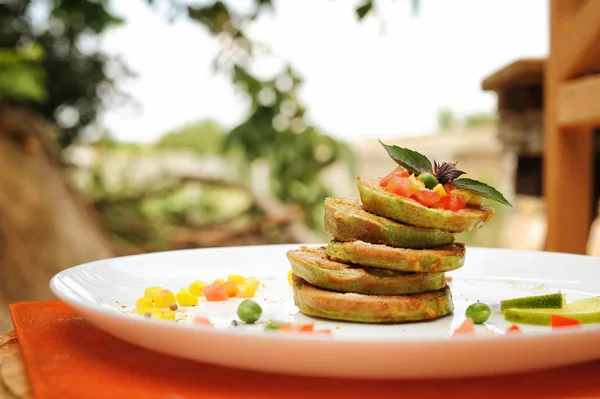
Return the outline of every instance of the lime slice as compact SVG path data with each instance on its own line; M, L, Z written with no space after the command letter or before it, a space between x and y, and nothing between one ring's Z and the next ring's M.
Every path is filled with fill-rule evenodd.
M558 293L534 296L531 296L504 300L500 302L502 311L509 309L561 309L567 304L564 295L559 292Z
M551 317L553 314L577 320L583 324L600 323L600 297L592 297L566 304L562 309L507 309L504 313L504 317L506 321L518 323L545 326L551 326Z

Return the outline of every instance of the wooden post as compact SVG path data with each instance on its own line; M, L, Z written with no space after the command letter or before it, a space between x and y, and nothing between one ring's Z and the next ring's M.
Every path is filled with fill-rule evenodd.
M547 203L548 221L548 231L546 249L552 251L585 254L591 216L592 184L592 136L589 126L564 126L559 124L558 95L562 84L570 77L561 64L561 56L568 41L562 40L566 31L571 31L579 11L593 0L550 0L550 51L545 74L545 99L544 132L545 142L544 171L544 192ZM593 42L597 46L599 42ZM571 37L570 41L576 39Z

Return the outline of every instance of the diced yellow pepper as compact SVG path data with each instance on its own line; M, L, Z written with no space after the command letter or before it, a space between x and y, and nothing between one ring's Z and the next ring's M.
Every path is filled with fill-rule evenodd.
M237 297L242 298L250 298L254 297L256 291L256 287L245 284L238 284L237 287Z
M227 279L228 281L232 281L236 283L237 284L244 284L245 281L243 276L239 275L229 275Z
M139 313L143 315L150 313L150 314L155 310L159 310L159 309L152 307L147 307L139 310Z
M166 320L174 320L176 319L176 315L174 311L170 310L165 310L163 311L162 312L160 318Z
M420 180L413 174L411 174L408 178L414 190L418 190L424 188L425 188L425 184Z
M470 198L467 202L468 204L475 205L482 205L483 203L484 198L483 197L478 195L472 194Z
M153 298L154 306L157 308L169 308L171 305L176 304L176 299L174 294L169 290L165 289L154 294Z
M471 200L472 195L469 191L457 189L451 191L451 194L457 196L462 196L460 197L464 198L465 202L469 203L470 199Z
M290 269L287 276L288 282L290 285L291 287L293 284L292 278L293 272L293 271L294 270Z
M176 295L176 299L180 306L196 306L198 303L198 297L192 294L188 289L182 288L178 294Z
M163 290L163 287L156 286L154 287L149 287L145 289L144 293L144 297L151 299L153 298L154 294Z
M144 296L144 297L139 298L136 302L135 307L136 305L136 310L141 313L145 313L142 311L147 308L151 308L154 306L153 303L152 299L148 298Z
M148 317L148 316L154 319L160 319L162 315L162 311L160 309L154 308L150 308L146 313L145 311L144 316Z
M440 198L442 198L446 196L447 194L445 189L442 185L438 183L433 189L433 190L438 192L440 194Z
M200 296L204 296L204 294L201 290L207 286L207 284L200 280L195 280L189 287L189 292L198 297Z
M220 278L217 279L213 281L213 285L215 283L220 283L222 286L225 282L225 280Z
M259 280L257 278L253 277L245 277L244 280L244 284L251 286L254 290L255 291L257 290L260 284Z

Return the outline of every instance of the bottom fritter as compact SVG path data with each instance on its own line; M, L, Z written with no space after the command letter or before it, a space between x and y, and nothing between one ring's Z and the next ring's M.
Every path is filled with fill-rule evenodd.
M431 320L450 314L455 310L449 286L439 290L420 294L387 296L377 295L369 295L350 293L342 293L316 288L297 276L292 275L295 304L301 312L309 316L318 317L326 319L367 323L396 323Z

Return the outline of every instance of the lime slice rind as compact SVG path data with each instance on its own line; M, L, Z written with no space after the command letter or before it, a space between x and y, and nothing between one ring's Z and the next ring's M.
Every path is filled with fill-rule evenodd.
M505 320L510 322L534 325L543 326L551 326L551 315L558 315L577 320L583 324L589 324L600 323L600 297L591 297L566 304L563 308L545 309L508 309L504 311L504 316Z
M509 309L562 309L566 306L566 300L564 295L560 291L557 293L543 295L531 296L516 298L504 300L500 302L502 312Z

